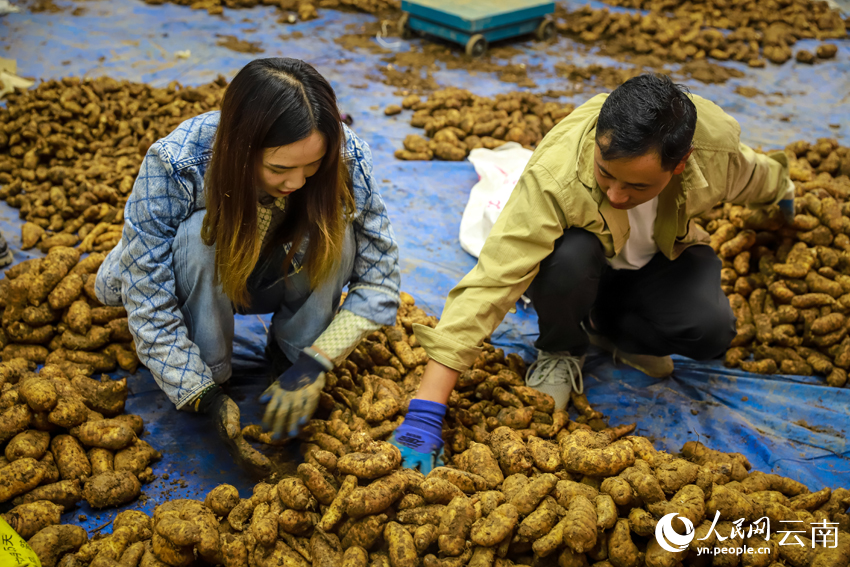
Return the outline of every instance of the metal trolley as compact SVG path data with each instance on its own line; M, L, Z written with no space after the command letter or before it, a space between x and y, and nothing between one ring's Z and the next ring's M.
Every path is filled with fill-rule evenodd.
M409 39L414 33L439 37L464 46L467 55L478 57L485 53L490 42L532 33L541 41L549 39L555 32L554 22L551 15L555 10L555 3L551 1L535 0L401 0L403 14L398 23L400 35Z

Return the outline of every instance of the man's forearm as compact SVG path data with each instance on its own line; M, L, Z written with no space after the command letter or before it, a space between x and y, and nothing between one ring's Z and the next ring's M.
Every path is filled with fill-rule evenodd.
M451 393L455 386L460 373L434 360L430 360L427 365L420 384L416 397L418 399L436 402L443 404L447 404Z

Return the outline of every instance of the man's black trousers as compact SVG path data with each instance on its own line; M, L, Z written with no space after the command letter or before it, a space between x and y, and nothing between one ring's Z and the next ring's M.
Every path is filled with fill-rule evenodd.
M673 262L658 252L646 266L638 270L614 270L607 263L601 242L591 233L581 229L569 229L556 241L553 253L541 263L539 272L527 292L539 317L540 335L534 346L543 351L569 351L574 357L586 353L589 342L581 323L592 319L594 328L625 352L658 356L677 354L699 360L714 358L723 354L736 334L734 315L720 285L721 262L710 247L703 245L690 246Z

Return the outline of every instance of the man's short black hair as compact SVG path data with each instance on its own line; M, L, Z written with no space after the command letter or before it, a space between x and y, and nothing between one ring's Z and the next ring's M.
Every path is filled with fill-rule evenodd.
M639 157L655 150L660 157L662 168L668 171L673 170L690 151L697 120L697 111L684 86L674 84L668 76L644 74L628 80L612 92L603 104L598 118L596 139L604 160Z

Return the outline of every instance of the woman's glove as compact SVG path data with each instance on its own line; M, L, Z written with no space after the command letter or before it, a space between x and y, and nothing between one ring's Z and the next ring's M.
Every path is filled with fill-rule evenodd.
M184 411L206 414L210 417L220 440L236 463L254 477L263 478L271 472L271 462L247 442L241 435L240 410L234 401L224 392L220 386L215 385L206 389L199 397L182 407Z
M437 466L440 453L443 445L442 434L442 422L447 409L446 405L435 402L417 399L412 399L410 403L404 422L396 429L389 442L400 450L402 457L402 466L406 468L418 468L422 474L427 475Z
M261 403L268 403L263 422L265 429L273 431L273 439L281 439L285 428L288 437L295 437L301 428L312 416L318 404L319 395L325 384L325 373L333 368L333 363L313 348L308 347L303 350L294 364L277 379L263 394L260 399Z

